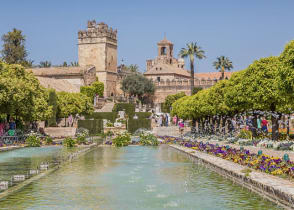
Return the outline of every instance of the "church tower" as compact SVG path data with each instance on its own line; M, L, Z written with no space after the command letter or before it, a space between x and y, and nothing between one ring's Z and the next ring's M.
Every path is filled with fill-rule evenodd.
M157 43L158 49L158 55L157 59L160 60L158 61L166 64L172 64L173 62L173 43L167 40L165 36L164 39Z
M78 31L78 53L79 65L82 66L93 65L96 69L96 74L100 81L104 83L104 96L111 96L116 95L116 88L117 66L117 30L114 30L106 24L102 22L97 24L95 20L91 21L88 21L87 29L83 31Z

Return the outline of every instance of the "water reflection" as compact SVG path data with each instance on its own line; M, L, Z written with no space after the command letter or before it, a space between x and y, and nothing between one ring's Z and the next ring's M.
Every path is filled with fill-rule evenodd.
M214 173L204 167L193 164L186 156L166 146L157 147L134 147L118 148L100 147L50 175L28 186L23 190L11 196L0 202L0 209L104 209L108 210L115 209L123 210L134 209L213 209L278 209L273 204L267 201L263 201L260 197L247 191Z

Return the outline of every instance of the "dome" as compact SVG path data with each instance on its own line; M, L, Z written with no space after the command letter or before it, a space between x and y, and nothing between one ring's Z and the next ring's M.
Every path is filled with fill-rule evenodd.
M185 62L186 61L182 58L179 58L178 61L178 63L180 63L184 64Z

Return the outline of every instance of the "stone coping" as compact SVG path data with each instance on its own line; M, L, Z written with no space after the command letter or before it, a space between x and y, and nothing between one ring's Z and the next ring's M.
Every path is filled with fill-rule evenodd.
M294 183L288 180L284 179L271 175L261 172L256 171L250 168L251 172L247 175L242 171L249 168L246 167L227 160L189 148L177 145L169 145L169 146L186 154L191 158L199 163L209 167L209 168L223 176L228 178L242 186L246 187L250 190L259 194L269 200L273 202L286 209L294 209Z
M20 190L24 187L32 183L33 182L38 180L50 174L60 168L64 166L69 162L70 162L84 154L85 154L90 151L94 148L98 146L96 145L98 144L94 143L90 145L88 145L82 150L74 153L69 156L68 160L65 161L60 164L57 165L52 167L47 170L36 175L12 187L11 187L4 191L0 193L0 201L6 197Z
M17 149L23 148L26 146L8 146L6 147L0 147L0 152L3 152Z

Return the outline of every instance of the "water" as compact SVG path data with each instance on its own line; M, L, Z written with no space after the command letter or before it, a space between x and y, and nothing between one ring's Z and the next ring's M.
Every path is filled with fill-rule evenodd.
M90 152L64 167L49 175L29 185L22 190L8 197L0 202L0 209L97 209L114 210L167 209L199 209L203 210L208 209L279 209L274 204L249 191L238 186L202 166L195 165L188 160L185 155L165 146L155 147L145 147L129 146L131 147L120 148L100 147Z

